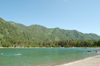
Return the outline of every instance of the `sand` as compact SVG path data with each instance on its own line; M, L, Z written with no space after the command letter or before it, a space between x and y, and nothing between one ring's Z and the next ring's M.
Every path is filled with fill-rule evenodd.
M73 62L61 65L56 65L59 66L100 66L100 55L96 55L98 56L91 57L81 60L80 60Z

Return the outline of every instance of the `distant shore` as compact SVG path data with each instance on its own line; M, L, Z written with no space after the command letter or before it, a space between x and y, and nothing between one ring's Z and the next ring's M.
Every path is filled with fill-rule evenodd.
M100 47L0 47L1 48L100 48Z
M58 66L100 66L100 55L96 55L98 56L91 57L84 59L72 62L60 65L55 65Z

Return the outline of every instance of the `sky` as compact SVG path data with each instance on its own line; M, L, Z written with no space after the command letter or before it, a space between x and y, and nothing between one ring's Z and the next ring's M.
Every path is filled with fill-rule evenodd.
M44 26L48 28L54 28L58 27L62 29L69 30L73 30L75 29L80 32L85 33L94 33L100 35L100 0L0 0L0 17L5 20L8 21L12 21L14 22L23 24L27 26L33 25L35 24Z

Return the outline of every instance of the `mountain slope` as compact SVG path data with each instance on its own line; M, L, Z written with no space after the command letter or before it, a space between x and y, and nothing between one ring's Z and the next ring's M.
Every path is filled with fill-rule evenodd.
M31 41L31 36L27 33L24 32L13 26L12 25L1 18L0 19L0 40L7 40L11 39L16 40L29 40L30 39Z
M58 28L52 28L54 29L44 27L39 25L35 25L27 26L17 23L11 22L9 22L10 24L24 32L27 33L32 36L32 40L35 41L52 41L67 40L99 40L100 38L100 36L99 36L95 34L86 34L79 32L76 30L66 30Z

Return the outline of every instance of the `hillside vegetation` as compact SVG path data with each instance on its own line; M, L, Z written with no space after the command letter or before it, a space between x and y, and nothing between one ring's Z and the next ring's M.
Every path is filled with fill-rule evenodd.
M1 18L0 19L0 40L6 39L5 40L11 39L20 40L26 41L30 41L35 42L33 41L37 42L52 41L68 40L99 40L100 38L100 36L99 36L95 34L89 33L91 34L86 34L79 32L76 30L66 30L58 28L54 28L50 29L52 28L47 28L43 26L37 25L26 26L22 24L17 23L9 21L6 21Z
M17 23L10 21L6 21L1 18L0 19L0 46L3 47L18 47L16 46L21 47L74 47L72 46L79 47L99 47L100 45L100 36L99 36L95 34L89 33L91 34L85 34L80 32L76 30L66 30L58 28L47 28L43 26L37 25L26 26L22 24Z

